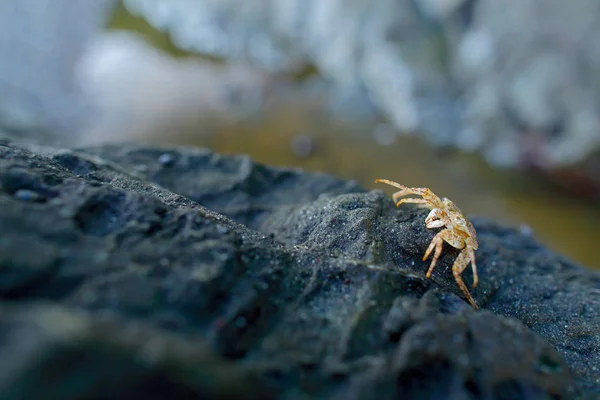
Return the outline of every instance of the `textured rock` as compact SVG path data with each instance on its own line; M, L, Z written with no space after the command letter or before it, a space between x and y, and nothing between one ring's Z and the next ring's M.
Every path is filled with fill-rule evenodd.
M203 150L113 146L71 152L44 148L26 150L10 143L0 146L0 295L0 319L5 340L0 343L0 384L10 399L42 398L41 393L58 393L60 398L76 398L93 393L104 399L141 393L146 398L160 398L165 394L187 398L248 396L287 398L397 398L587 398L598 394L600 277L555 256L518 232L484 220L473 220L482 244L477 254L482 283L472 292L484 310L474 311L463 298L448 269L457 252L446 250L431 280L424 279L425 264L419 259L434 233L424 227L425 210L408 207L398 210L380 191L366 192L351 182L342 182L331 177L256 165L244 157L225 157ZM80 374L72 375L74 359ZM53 380L39 378L52 372Z

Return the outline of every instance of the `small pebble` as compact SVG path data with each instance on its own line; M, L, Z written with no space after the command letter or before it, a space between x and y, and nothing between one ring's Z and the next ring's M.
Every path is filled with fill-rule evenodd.
M243 328L246 326L247 322L246 318L242 316L241 316L237 318L236 317L235 323L238 328Z
M24 201L36 202L45 200L45 197L34 191L26 189L20 189L15 192L14 196L18 199Z
M170 262L168 258L161 258L159 261L159 265L162 267L168 267L170 264Z
M217 224L216 227L217 231L222 234L226 233L228 232L228 228L226 226L219 224Z
M168 153L165 153L160 156L159 156L158 160L160 164L166 167L170 167L170 166L174 165L175 161L174 156Z
M376 142L380 145L384 146L388 146L392 144L396 141L397 137L395 129L391 124L380 124L375 127L372 134Z
M148 171L148 166L143 164L139 164L141 165L135 165L134 168L136 172L138 172L143 173Z
M305 158L310 156L314 152L315 148L315 140L311 136L304 134L306 135L300 135L296 136L291 140L290 145L291 150L294 155L299 158Z
M519 227L519 229L520 233L526 236L531 236L533 235L533 231L532 227L526 224L521 224Z

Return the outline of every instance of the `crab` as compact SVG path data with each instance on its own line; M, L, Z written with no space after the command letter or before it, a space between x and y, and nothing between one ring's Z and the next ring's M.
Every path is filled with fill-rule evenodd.
M425 277L430 278L442 251L444 241L461 251L454 262L452 272L456 282L472 306L477 309L477 305L460 275L471 263L473 273L473 289L478 285L478 278L475 257L475 251L479 248L474 227L459 208L450 200L446 198L440 198L427 188L419 188L407 187L398 183L384 179L376 179L375 183L384 183L392 186L401 189L393 194L393 200L398 208L402 203L414 203L423 208L429 208L431 211L425 219L425 224L428 229L446 227L434 236L422 259L424 262L435 249L432 261ZM422 198L400 198L408 195L418 195Z

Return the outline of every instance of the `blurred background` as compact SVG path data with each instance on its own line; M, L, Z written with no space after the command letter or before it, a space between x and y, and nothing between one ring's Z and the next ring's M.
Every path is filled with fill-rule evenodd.
M600 2L587 0L221 0L4 0L0 1L0 133L23 141L71 147L126 141L153 144L204 146L226 154L244 153L261 163L323 171L392 193L391 188L373 184L374 178L386 178L411 186L424 186L456 202L467 214L482 216L517 227L554 250L585 266L600 269L600 46Z

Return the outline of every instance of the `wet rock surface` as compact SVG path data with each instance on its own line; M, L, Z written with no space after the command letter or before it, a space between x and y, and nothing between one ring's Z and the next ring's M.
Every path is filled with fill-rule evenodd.
M477 255L481 284L471 292L483 310L474 311L463 298L448 269L458 252L447 247L430 281L423 277L428 264L419 260L435 232L424 228L425 211L408 206L398 210L382 191L366 192L355 183L336 180L329 176L260 166L243 157L226 157L200 149L163 149L119 145L70 152L45 148L22 148L5 140L0 147L0 323L2 327L0 386L7 399L121 398L141 395L147 398L397 398L500 399L593 398L600 394L600 275L578 267L544 249L530 237L487 220L473 219L481 245Z

